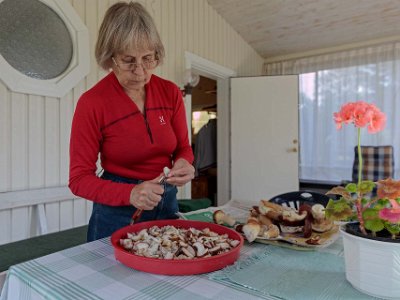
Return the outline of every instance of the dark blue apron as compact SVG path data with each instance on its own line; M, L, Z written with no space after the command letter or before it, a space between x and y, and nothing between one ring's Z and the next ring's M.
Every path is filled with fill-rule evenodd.
M110 206L94 202L91 216L89 222L87 237L88 242L103 238L111 235L115 231L130 224L131 218L136 209L134 206ZM178 212L178 205L176 196L177 192L177 187L164 183L164 193L160 202L153 210L144 210L138 222L163 219L177 219L176 213ZM105 171L101 177L102 179L109 180L120 183L128 183L139 184L143 180L131 179L118 176Z

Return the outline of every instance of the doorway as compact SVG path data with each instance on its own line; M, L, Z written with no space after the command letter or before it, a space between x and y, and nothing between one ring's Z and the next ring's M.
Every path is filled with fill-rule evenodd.
M224 204L230 200L230 142L229 138L230 132L229 126L230 122L229 93L229 78L237 75L236 72L230 69L215 63L185 50L185 69L200 75L217 81L217 93L218 121L217 133L218 137L217 142L217 157L218 165L217 182L218 186L217 191L217 205L219 206ZM192 115L191 117L192 105L191 94L187 94L185 97L185 104L186 108L189 134L191 133L191 125ZM184 186L182 192L183 198L191 196L191 183Z
M192 199L207 198L211 200L213 206L217 205L217 118L218 114L217 109L217 81L213 79L204 76L200 76L200 81L192 90L192 100L191 115L192 119L191 126L192 146L195 157L194 165L196 170L195 177L192 181L191 196Z

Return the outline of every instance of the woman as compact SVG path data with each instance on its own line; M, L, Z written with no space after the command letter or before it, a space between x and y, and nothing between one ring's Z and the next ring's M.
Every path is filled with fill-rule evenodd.
M69 187L74 194L94 202L88 230L88 242L111 235L116 230L129 224L133 213L138 209L144 210L139 221L174 218L177 211L176 186L182 186L194 178L193 154L189 143L184 105L180 91L176 85L153 74L155 68L164 60L164 48L152 18L141 4L120 2L111 6L107 11L100 28L95 51L96 60L103 69L112 71L79 98L72 123L70 149L70 170ZM96 162L100 153L101 168L105 169L101 178L96 176ZM171 168L164 185L159 184L164 167Z

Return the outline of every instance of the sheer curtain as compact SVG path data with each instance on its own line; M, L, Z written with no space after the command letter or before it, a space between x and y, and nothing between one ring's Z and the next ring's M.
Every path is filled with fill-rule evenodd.
M338 183L343 180L351 180L354 147L357 142L355 126L350 125L344 126L341 130L337 131L333 120L333 113L339 110L344 103L362 100L376 104L387 116L387 124L385 130L376 134L368 134L366 130L362 130L361 145L394 145L395 173L395 179L399 177L400 155L400 42L382 45L304 58L265 64L265 75L276 75L299 74L300 97L299 102L300 112L299 136L300 154L300 180Z

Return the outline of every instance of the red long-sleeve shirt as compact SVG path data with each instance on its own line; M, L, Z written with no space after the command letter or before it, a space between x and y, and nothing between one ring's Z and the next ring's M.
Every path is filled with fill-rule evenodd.
M193 163L193 154L189 142L184 104L179 88L173 83L153 74L146 87L146 98L144 114L141 113L136 105L124 91L113 71L92 88L83 94L79 100L75 111L72 124L70 146L70 168L69 187L74 194L89 200L113 206L129 205L130 192L135 185L131 184L116 183L96 177L96 162L100 152L101 164L103 169L120 176L144 180L149 180L158 176L165 166L172 167L172 161L181 158L186 159L189 163Z

